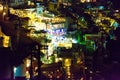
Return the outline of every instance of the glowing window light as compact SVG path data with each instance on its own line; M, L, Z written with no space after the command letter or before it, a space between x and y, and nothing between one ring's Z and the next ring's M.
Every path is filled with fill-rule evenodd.
M4 36L3 46L5 47L9 47L9 40L10 40L9 36L4 35L3 38Z
M26 74L29 74L29 71L26 71Z
M90 2L92 0L86 0L86 2Z
M6 5L4 8L5 9L7 9Z
M34 23L35 29L35 30L39 31L37 30L44 30L42 29L46 30L46 24L44 23Z
M28 58L26 61L26 64L27 62L26 67L28 67L30 66L30 60Z
M31 1L28 1L28 5L32 4L31 3Z
M7 15L6 14L6 12L3 12L3 16Z
M68 67L71 66L71 59L68 58L64 60L64 66Z
M29 71L26 71L26 78L28 78L29 80L30 76Z
M81 0L82 4L83 3L87 0Z
M3 9L3 5L1 3L0 5L0 11L4 10Z

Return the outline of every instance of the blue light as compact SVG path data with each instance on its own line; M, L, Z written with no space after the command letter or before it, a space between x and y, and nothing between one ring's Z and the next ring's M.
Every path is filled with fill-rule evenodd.
M23 76L23 70L22 66L18 66L17 68L16 66L16 71L14 73L15 77L18 76Z
M72 43L77 43L79 42L75 39L72 39Z
M119 23L115 22L113 24L114 27L119 27Z
M99 9L102 10L104 9L104 6L99 6Z

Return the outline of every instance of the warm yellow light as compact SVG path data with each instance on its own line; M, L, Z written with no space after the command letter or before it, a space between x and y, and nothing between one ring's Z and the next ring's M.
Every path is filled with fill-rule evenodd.
M31 3L31 1L28 1L28 5L32 4Z
M29 71L26 71L26 78L30 78L30 76Z
M64 66L68 67L71 66L71 59L68 58L64 60Z
M6 12L3 12L3 16L7 15L6 14Z
M57 23L64 22L66 21L64 17L54 17L56 18L52 18L51 22L53 23Z
M33 20L35 17L35 13L30 12L29 14L28 12L28 17L31 17L29 18Z
M92 0L86 0L86 2L90 2Z
M4 8L5 9L7 9L6 5Z
M13 8L9 8L11 14L15 14L15 10Z
M26 61L26 67L29 67L30 65L30 60L28 58Z
M29 71L26 71L26 74L29 74Z
M3 9L3 5L1 3L0 5L0 11L4 10Z
M4 40L3 41L3 46L5 47L9 47L9 43L10 37L5 35L3 35Z
M86 2L84 1L86 0L81 0L82 3Z

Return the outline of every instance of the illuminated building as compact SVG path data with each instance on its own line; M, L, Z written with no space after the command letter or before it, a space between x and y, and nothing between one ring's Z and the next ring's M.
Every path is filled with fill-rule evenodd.
M60 4L63 2L63 6L64 5L68 7L70 6L70 7L62 11L66 13L62 17L61 14L57 15L49 11L54 11L54 9L60 12L56 9L58 8L58 4L53 2L55 1L55 0L48 4L49 9L47 12L47 9L42 5L41 7L41 4L37 4L37 8L27 9L21 9L23 10L10 8L10 10L11 14L16 15L21 19L12 21L8 22L4 22L7 27L5 25L3 29L5 29L6 27L6 34L11 36L11 32L13 40L14 38L13 36L17 37L17 41L18 39L20 43L21 44L13 43L12 49L16 50L18 44L19 48L18 50L25 50L22 48L28 48L27 51L21 53L24 53L22 54L18 53L17 55L22 55L22 57L25 57L26 61L22 59L25 63L23 64L19 63L19 66L18 66L14 68L15 76L24 76L28 78L38 75L37 71L39 67L38 66L38 57L40 57L39 61L40 60L44 65L40 66L42 69L47 66L55 63L60 62L59 61L63 63L62 65L67 73L66 73L68 78L71 78L73 74L70 73L72 73L70 67L72 66L73 69L76 69L76 64L78 68L79 69L82 63L84 63L84 57L80 55L85 53L81 52L83 47L80 46L84 46L86 51L87 55L94 55L92 54L99 46L99 45L95 43L100 43L101 38L101 34L95 29L95 31L93 31L89 28L93 28L95 24L101 31L101 28L105 30L108 34L110 29L111 31L112 26L118 27L119 25L116 21L116 20L109 18L105 15L103 15L104 10L105 10L104 6L97 7L92 5L84 9L83 6L79 8L75 7L77 6L72 7L71 8L72 4L68 0L59 0ZM44 75L49 76L47 77L52 78L54 77L54 73L58 73L61 71L54 67L55 71L48 71L46 70L42 71ZM36 51L33 49L39 49L34 46L36 44L30 44L32 43L36 43L42 45L39 50L41 55L38 55ZM4 43L5 44L1 43L0 44L4 45L0 47L8 47L11 45L8 45L10 38L6 38L5 38ZM95 2L99 0L80 0L84 3ZM3 10L3 6L1 4L0 8L1 12L0 13L3 13L2 18L5 13L1 10ZM84 13L88 13L90 16L92 20L88 19L89 17L88 15L86 18ZM12 2L18 5L18 2L17 0ZM19 5L24 3L24 1L22 0L18 0L22 2ZM28 1L28 4L31 5L31 1ZM0 37L1 35L3 37L3 33L0 33ZM84 69L84 64L82 64L83 68L81 69ZM81 1L79 0L74 0L79 2ZM57 76L58 79L61 76ZM31 56L31 51L32 53L32 59ZM70 13L72 15L67 15ZM92 26L91 24L95 23ZM4 35L5 37L9 36ZM29 55L27 52L30 52ZM68 11L67 13L67 9L69 9ZM30 70L32 70L31 72L30 74ZM10 5L13 6L13 4ZM93 23L90 22L94 21L93 22ZM108 23L105 22L109 21L108 22ZM24 55L28 54L27 55L27 56ZM19 24L14 24L17 23ZM106 27L109 26L111 27ZM17 60L16 63L17 65ZM60 79L63 80L65 79Z

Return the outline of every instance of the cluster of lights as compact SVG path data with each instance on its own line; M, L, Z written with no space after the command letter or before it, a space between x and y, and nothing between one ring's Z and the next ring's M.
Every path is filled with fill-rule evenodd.
M51 35L60 36L64 35L65 33L64 29L56 29L58 30L54 30L49 32Z
M82 3L87 2L96 2L96 0L81 0Z
M53 18L51 20L51 18L46 20L49 20L46 22L55 23L60 23L58 24L56 25L58 26L53 26L56 24L54 24L50 26L51 30L50 28L51 32L50 33L52 34L49 34L55 37L57 35L62 36L60 37L59 38L59 39L58 38L56 39L53 41L58 40L57 42L57 43L61 43L64 48L64 46L68 47L72 47L72 39L70 38L62 37L65 33L66 32L64 28L64 24L59 24L62 23L64 23L66 21L65 18L61 17L57 17ZM54 71L52 73L52 71L48 73L47 73L49 78L55 78L53 77L60 78L62 74L60 71L61 70L56 70ZM36 32L37 30L41 30L42 29L41 26L45 28L46 28L46 24L43 22L39 22L39 21L35 23L38 23L33 25L38 27L35 28ZM35 22L36 14L35 14L31 12L29 13L28 14L28 15L31 19L33 22L34 23ZM40 35L42 37L41 33L38 37L38 34L34 35L36 33L33 34L31 31L32 35L31 37L35 37L38 38L39 36L39 40L41 40L43 39L40 39ZM50 59L52 58L48 56L50 55L47 55L48 59L48 63L46 59L46 63L45 64L49 63L53 63L54 62ZM68 64L64 65L67 66L71 65L70 61L68 60L67 60L64 62ZM27 60L27 62L26 67L29 68L30 66L30 60ZM50 54L52 52L51 48L52 49L50 45L49 49L50 48L49 52L51 50ZM29 72L30 71L26 70L26 74L29 74ZM40 20L41 21L42 21L41 17ZM53 43L55 44L55 42L52 42ZM48 29L47 27L46 31ZM61 45L59 44L60 45L56 45L57 46ZM56 61L58 61L57 59ZM13 11L14 13L14 10Z
M51 22L52 23L61 23L66 21L65 18L60 17L56 17L52 19Z
M61 78L63 74L61 70L60 69L56 69L53 71L43 71L42 73L51 80L56 79L60 79Z

